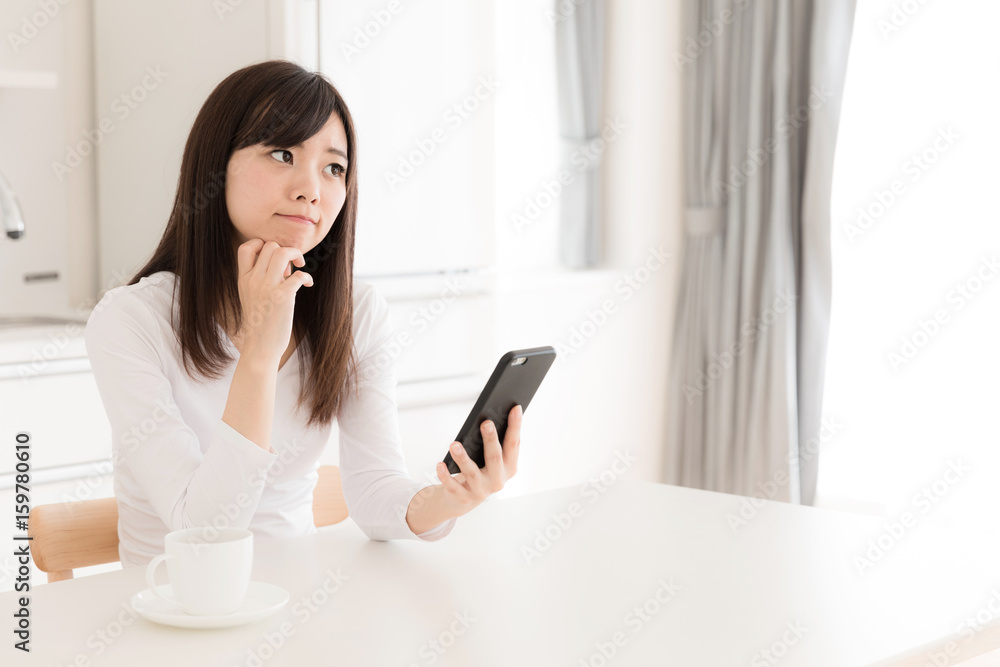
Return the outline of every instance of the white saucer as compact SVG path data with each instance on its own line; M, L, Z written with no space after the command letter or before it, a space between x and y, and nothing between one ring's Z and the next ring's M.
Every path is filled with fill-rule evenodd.
M242 606L231 614L202 616L191 615L157 597L150 589L144 589L132 597L131 604L139 615L151 621L171 626L187 628L217 628L237 626L259 620L275 613L287 604L290 597L288 592L282 587L266 583L250 581L247 594ZM163 587L163 592L169 595L173 594L172 587L168 584Z

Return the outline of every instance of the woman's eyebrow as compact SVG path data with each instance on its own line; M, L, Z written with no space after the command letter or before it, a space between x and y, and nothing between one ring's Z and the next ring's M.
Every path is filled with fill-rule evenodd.
M345 160L349 159L345 151L335 147L328 147L325 151L325 153L331 153L336 154L342 156ZM294 148L299 149L304 146L304 142L291 147Z
M342 156L345 160L348 159L347 153L335 147L330 147L326 149L326 153L333 153Z

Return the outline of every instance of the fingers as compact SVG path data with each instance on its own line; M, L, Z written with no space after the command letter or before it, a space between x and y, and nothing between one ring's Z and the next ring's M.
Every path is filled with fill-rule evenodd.
M271 251L268 256L267 260L266 269L267 275L276 282L279 282L292 273L289 264L293 263L297 266L305 266L303 253L299 249L292 247L280 247L276 242L268 242L265 246L266 251L270 245ZM264 251L261 252L261 258L262 260Z
M254 271L259 275L267 275L271 257L279 247L276 242L264 242L264 243L259 252L254 267Z
M492 420L487 420L479 424L483 439L484 466L481 470L475 461L471 459L459 443L453 443L451 448L452 456L458 466L465 477L467 486L476 502L480 502L492 494L502 489L506 479L500 443Z
M503 457L503 461L507 479L511 478L516 474L519 449L523 410L520 405L515 405L509 413L502 451Z
M288 278L293 272L292 265L302 268L305 264L304 255L299 251L298 254L292 258L290 264L285 264L284 269L283 277Z
M465 477L463 473L458 473L454 476L449 473L447 466L444 462L439 462L436 467L437 474L447 492L452 495L454 499L464 506L472 501L472 496L470 491L465 483ZM456 458L454 454L452 458Z
M313 287L315 282L309 273L302 271L296 271L291 277L284 281L283 285L287 285L293 291L297 291L302 285Z
M489 494L494 493L502 489L506 478L504 460L499 438L493 420L486 420L481 425L480 429L482 433L484 445L484 458L485 466L483 470L484 488Z
M241 275L247 273L255 266L258 255L264 245L264 241L260 239L252 239L239 246L237 253L239 271Z
M517 461L520 437L521 408L518 404L510 411L502 448L493 420L484 420L480 425L483 440L484 456L484 466L481 470L458 442L453 442L450 449L452 457L461 472L455 475L464 477L464 484L460 484L477 503L502 489L506 481L516 473ZM449 478L448 481L458 483L452 476L447 474L447 468L442 462L438 467L438 475L443 479L442 473ZM506 451L509 445L511 452Z
M521 407L516 405L510 412L502 448L493 421L486 420L480 424L484 446L484 468L480 469L467 453L460 442L453 442L450 447L451 456L461 472L454 475L449 474L446 464L441 462L436 465L436 472L447 493L467 512L491 495L501 490L507 480L516 472L517 458L520 437ZM512 450L509 454L506 450L509 445Z
M477 500L482 500L489 494L486 489L483 479L483 475L475 461L473 461L460 443L456 441L451 444L450 451L455 462L458 466L465 479L465 485L468 489L472 497Z
M253 239L239 247L241 270L244 273L255 267L261 276L267 276L273 283L289 282L285 279L292 278L293 280L289 287L294 293L302 284L313 286L312 276L306 272L299 271L293 272L291 266L301 267L305 266L304 254L296 247L282 247L277 242L271 241L265 242L260 239ZM250 267L244 270L244 252L249 259L251 253L256 254L256 260L246 264Z

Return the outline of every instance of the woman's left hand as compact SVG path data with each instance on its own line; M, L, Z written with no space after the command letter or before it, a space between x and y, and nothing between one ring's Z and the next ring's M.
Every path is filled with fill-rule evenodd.
M461 443L453 442L450 449L453 458L461 472L452 476L443 462L437 464L437 474L442 483L446 502L452 506L452 516L461 516L482 503L487 497L501 490L506 482L516 474L520 440L520 430L522 418L522 410L519 404L510 410L502 448L492 420L486 420L480 426L484 442L484 457L485 465L482 469L469 457Z

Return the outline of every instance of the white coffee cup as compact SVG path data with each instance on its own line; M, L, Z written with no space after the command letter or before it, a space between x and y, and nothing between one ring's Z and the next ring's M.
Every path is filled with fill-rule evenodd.
M192 615L224 615L236 611L244 601L250 584L253 556L253 533L248 530L235 528L217 529L213 527L199 527L170 532L165 537L164 553L155 557L147 566L146 579L149 589L158 597ZM167 573L174 595L167 594L164 587L155 585L156 570L162 561L167 561Z

